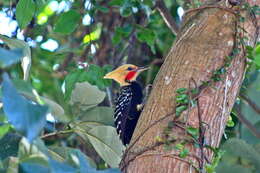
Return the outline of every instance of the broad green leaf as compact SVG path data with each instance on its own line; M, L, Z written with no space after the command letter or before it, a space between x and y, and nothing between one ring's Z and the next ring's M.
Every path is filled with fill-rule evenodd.
M74 121L74 122L70 124L70 126L73 130L74 129L75 132L82 132L91 130L91 129L96 127L98 126L102 126L103 124L97 122L89 121ZM82 135L82 137L85 136L79 133L81 137ZM85 139L87 138L85 137L84 137Z
M28 80L29 76L29 73L31 65L31 51L29 46L25 41L16 39L14 38L10 38L6 36L0 35L0 39L5 43L12 49L22 49L23 54L22 59L22 67L24 75L24 80Z
M85 77L86 75L86 71L82 70L83 69L80 69L73 71L66 76L65 81L65 98L67 101L70 97L73 89L74 89L75 85L77 82L81 82L86 81Z
M51 115L55 117L54 118L62 122L68 122L69 120L69 118L65 115L65 111L64 110L59 104L52 100L48 98L44 97L40 97L44 102L45 103L49 106L51 114L53 114Z
M89 111L83 112L81 114L80 120L82 121L91 122L95 122L100 123L104 125L108 125L113 126L114 124L113 118L114 112L114 110L112 108L108 107L99 106L94 108L87 110Z
M116 132L115 128L114 128L110 126L97 126L88 131L80 130L82 131L75 131L86 140L87 137L97 152L102 158L105 162L109 164L112 168L114 168L118 167L119 163L120 163L124 148Z
M33 90L33 89L30 83L29 82L17 79L14 80L13 81L14 85L16 88L19 94L21 94L27 98L35 102L41 103L43 102L44 103L50 108L50 112L55 118L56 119L62 122L68 122L69 120L69 119L65 114L64 110L59 104L52 100L46 97L40 96L35 95L36 90L34 93ZM39 101L40 99L40 102Z
M78 172L77 169L68 164L64 162L59 162L55 160L51 159L50 159L49 163L51 168L51 173L76 173Z
M63 13L60 15L55 25L54 26L54 31L57 32L64 34L69 34L73 32L76 28L80 20L80 15L77 11L73 10L70 10L70 11Z
M43 10L45 5L47 4L47 0L37 0L35 1L36 5L36 15L37 15Z
M156 36L153 30L146 28L140 28L137 33L137 38L140 42L144 42L148 44L150 47L153 46L154 42L155 42Z
M2 124L4 125L0 125L0 139L8 132L10 128L10 124Z
M29 24L33 17L35 12L35 4L34 0L19 0L17 5L16 8L16 18L18 22L20 28L23 29Z
M92 85L87 82L82 82L84 83L76 83L75 88L72 92L70 103L71 104L73 105L78 104L80 109L84 111L88 109L96 106L104 100L106 94L104 93L106 92L101 91L95 86Z
M254 61L256 65L260 66L260 54L258 54L254 56Z
M260 54L260 44L258 42L258 45L255 47L254 52L255 50L255 54Z
M2 48L0 48L0 66L1 68L5 68L17 63L22 59L22 50L20 49L11 50L7 50Z
M128 26L122 27L117 27L115 30L115 31L114 35L112 39L113 44L117 44L123 39L121 38L128 37L132 30L132 28L129 24Z
M104 75L108 72L111 71L112 67L110 65L106 65L102 67L102 68L96 65L92 64L90 64L87 70L82 69L78 69L69 73L66 77L65 80L65 99L67 100L70 98L72 90L74 89L76 83L80 82L84 82L86 81L93 85L99 86L98 87L98 88L103 90L107 87L111 85L111 81L109 80L103 79Z
M70 160L71 158L70 154L74 152L75 149L76 151L76 149L68 147L62 147L52 146L54 147L49 147L49 154L50 152L52 156L55 156L51 158L54 158L52 159L59 157L58 161L62 162L66 161L70 161L68 162L72 161ZM88 157L84 155L90 164L94 166L92 167L96 167L96 165L94 161ZM57 155L52 154L54 153ZM55 160L57 160L56 158Z
M74 170L75 168L74 172L85 173L85 172L88 173L119 173L121 172L117 169L108 169L103 171L99 171L95 169L97 168L90 166L93 164L95 165L93 161L80 151L80 150L67 147L56 147L51 149L53 149L53 150L63 157L67 159L66 160L65 162L58 162L54 160L50 160L51 168L52 166L52 171L56 172L63 171L63 172L71 169L69 166L73 166ZM68 170L67 169L65 168L69 167L68 168Z
M110 6L122 6L124 4L124 0L111 0L109 3Z
M4 167L6 168L6 172L4 173L18 173L18 169L19 159L15 157L11 157L7 158L4 162Z
M32 156L30 155L35 155L35 156L44 158L44 160L47 160L48 158L44 152L40 150L40 148L38 147L38 143L37 139L35 143L35 140L33 143L29 143L29 141L25 139L27 138L22 138L19 144L19 147L18 156L20 160L25 160Z
M131 25L127 25L129 26L122 27L118 27L115 29L116 33L118 33L122 35L124 37L130 36L128 35L131 33L132 29Z
M5 73L3 76L2 90L3 98L3 109L5 114L8 118L9 122L20 132L25 136L27 137L30 142L32 142L38 135L44 126L46 122L46 115L48 112L48 108L49 107L40 105L25 98L17 92L16 88L14 87L12 82L9 78L9 76Z
M48 158L44 157L40 156L42 155L37 155L33 154L29 156L28 157L21 160L20 159L19 168L19 172L30 173L34 173L36 169L37 171L37 173L45 173L50 172L49 164L48 162Z

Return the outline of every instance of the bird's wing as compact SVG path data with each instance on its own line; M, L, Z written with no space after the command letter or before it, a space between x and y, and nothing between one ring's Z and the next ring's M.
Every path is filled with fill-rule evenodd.
M124 134L126 133L127 126L127 122L132 119L131 118L129 114L130 112L132 97L133 95L131 91L131 88L125 87L127 88L123 88L116 101L116 105L114 117L116 129L118 134L119 134L121 141L122 139L123 144L127 143L128 134Z

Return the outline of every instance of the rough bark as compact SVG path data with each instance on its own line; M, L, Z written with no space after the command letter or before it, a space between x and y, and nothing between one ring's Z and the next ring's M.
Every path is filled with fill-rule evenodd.
M201 148L196 148L191 143L184 146L189 149L190 153L185 159L178 158L178 150L164 151L163 145L156 141L156 136L162 136L163 131L169 121L173 121L176 103L175 102L176 90L179 88L189 88L190 81L194 80L193 85L201 86L203 82L209 81L214 71L222 67L227 56L230 55L236 42L236 33L237 19L232 12L224 9L216 8L202 8L202 9L190 11L182 26L175 42L159 72L154 82L152 92L139 120L129 148L121 165L122 172L137 173L177 173L196 172L196 171L193 166L197 167L201 166L199 163L201 155ZM207 125L206 130L204 135L206 144L214 147L218 147L224 131L226 122L240 89L246 65L245 66L246 59L242 50L232 61L230 66L227 71L222 77L221 81L212 83L213 85L205 87L201 90L197 100L199 104L189 110L188 125L199 128L198 109L202 120ZM246 15L246 21L242 24L245 30L250 34L246 35L249 39L248 44L254 46L257 35L255 21L248 15ZM171 131L178 139L185 137L186 133L178 127L174 126ZM203 150L206 160L202 162L211 161L213 154L209 149L204 148ZM260 1L255 1L258 5L260 5ZM189 162L194 162L192 167ZM166 116L162 121L159 120ZM186 110L183 114L187 114Z

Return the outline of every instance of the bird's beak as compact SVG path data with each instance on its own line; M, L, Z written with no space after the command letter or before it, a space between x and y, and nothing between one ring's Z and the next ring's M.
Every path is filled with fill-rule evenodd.
M107 79L111 79L111 74L113 73L109 72L111 73L108 73L102 78Z
M149 69L149 67L139 67L136 69L137 72L141 72Z

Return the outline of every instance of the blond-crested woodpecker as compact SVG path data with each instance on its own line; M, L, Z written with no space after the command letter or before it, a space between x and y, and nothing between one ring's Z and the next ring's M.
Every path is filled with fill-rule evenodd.
M126 64L119 67L113 71L105 75L104 78L108 79L112 79L119 83L121 88L120 87L120 92L116 100L115 106L114 120L117 131L121 140L124 145L129 144L141 112L140 106L141 106L143 98L142 88L139 83L136 82L136 78L140 73L149 68L142 67L138 67L134 65L130 64Z

